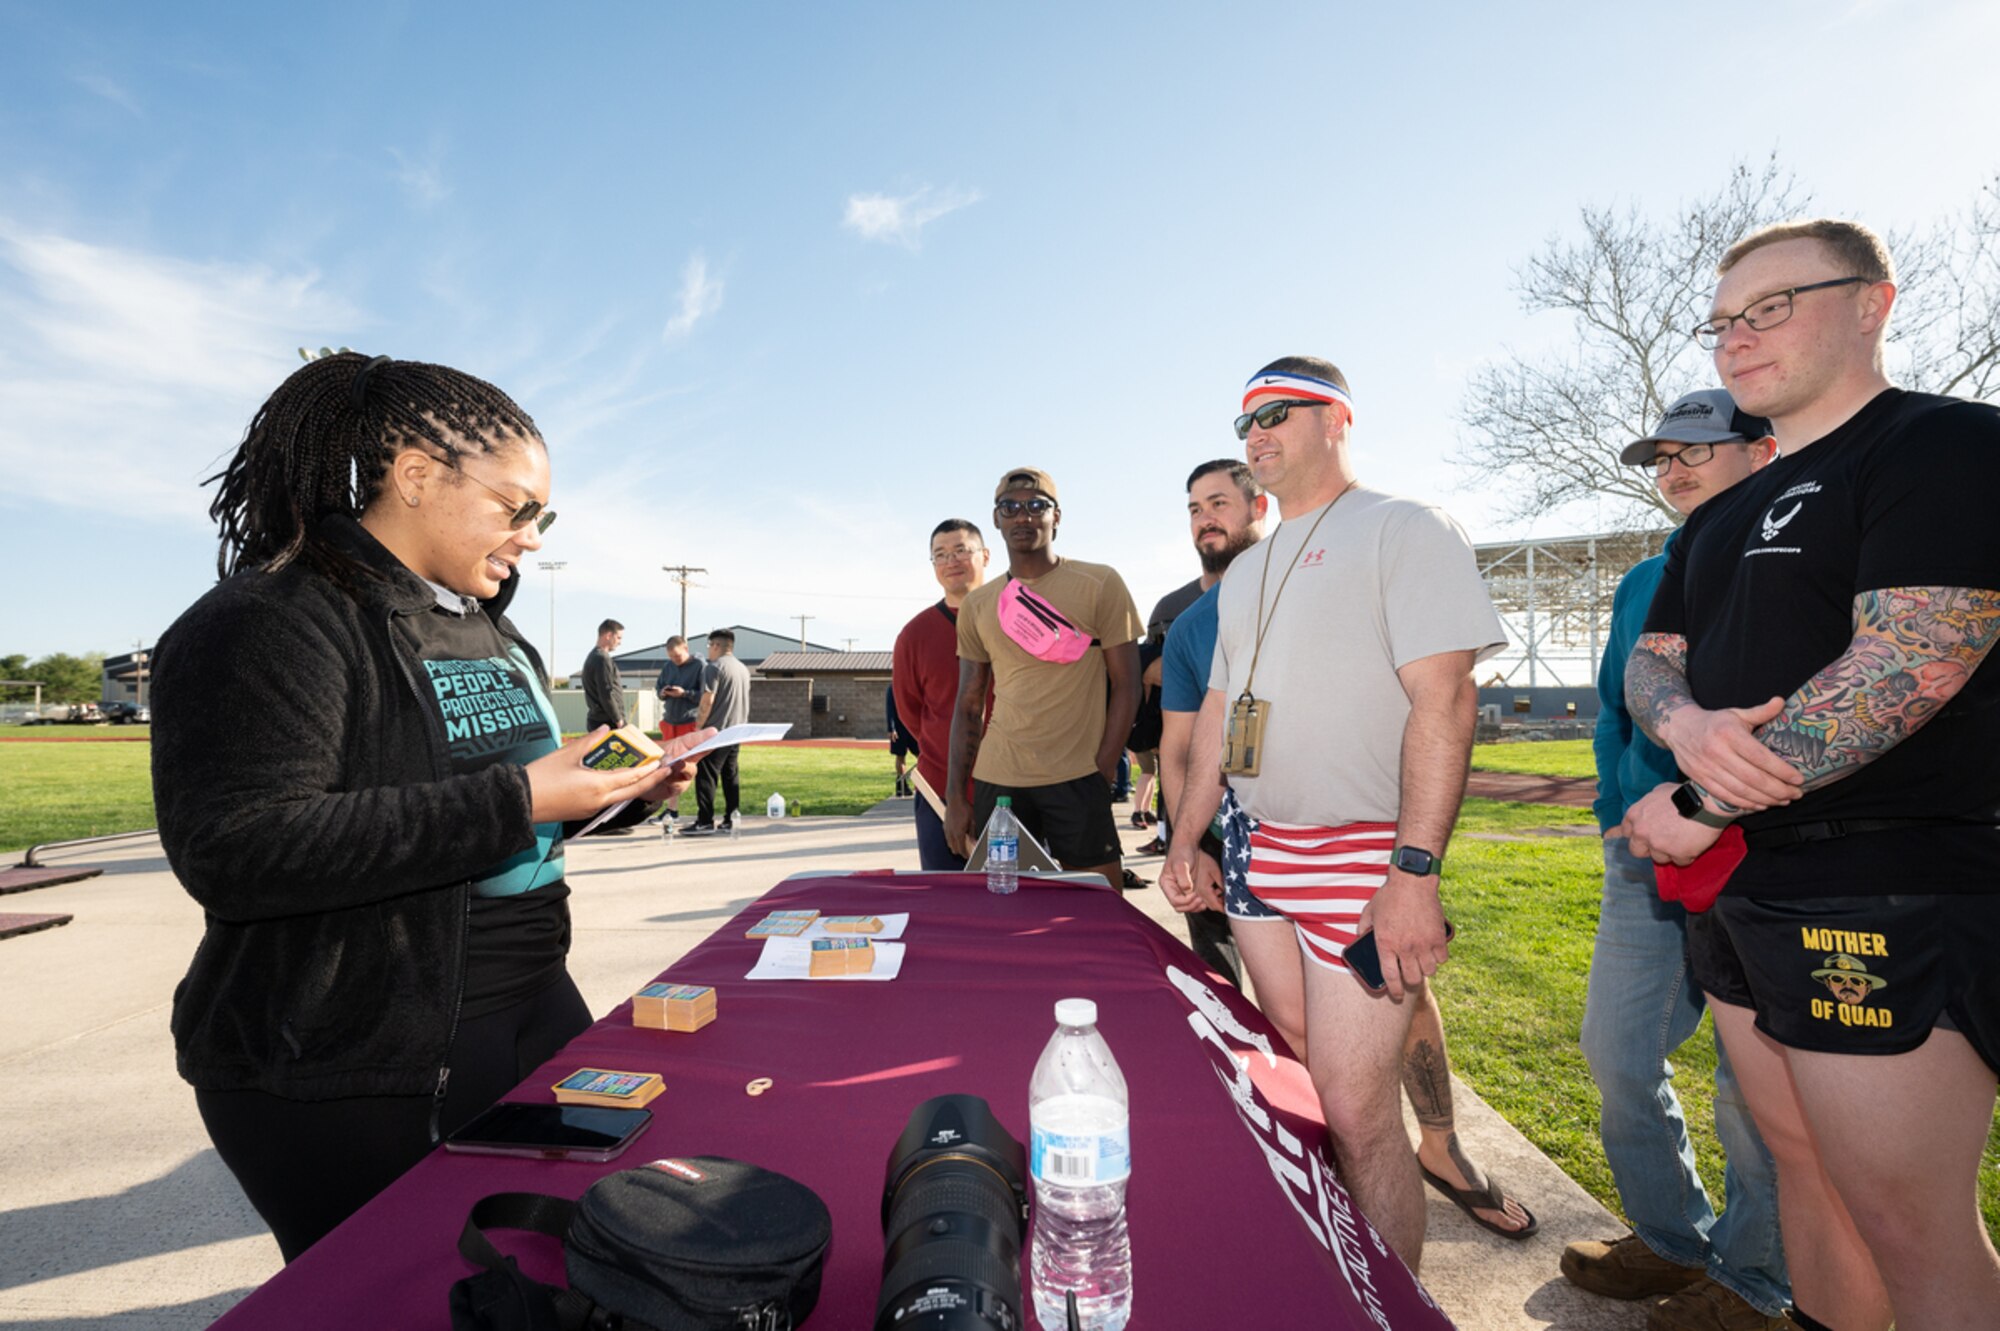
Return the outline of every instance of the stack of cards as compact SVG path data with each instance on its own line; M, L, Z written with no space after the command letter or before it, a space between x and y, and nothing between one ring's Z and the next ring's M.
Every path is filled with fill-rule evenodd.
M717 1014L717 992L709 986L659 982L649 985L633 996L633 1025L676 1032L694 1032L713 1021Z
M662 759L665 755L660 747L635 726L628 725L612 731L586 753L582 760L583 766L596 770L608 770L634 767Z
M829 933L848 934L865 934L870 935L881 932L885 924L880 916L827 916L820 920L822 928Z
M872 943L866 937L838 937L812 939L809 974L813 977L865 974L873 970L874 952Z
M789 910L772 912L747 930L745 937L751 939L760 939L772 937L795 937L805 932L819 916L818 910Z
M552 1087L558 1102L564 1104L620 1108L640 1107L648 1103L664 1089L663 1079L657 1074L624 1072L594 1068L582 1068L566 1077Z

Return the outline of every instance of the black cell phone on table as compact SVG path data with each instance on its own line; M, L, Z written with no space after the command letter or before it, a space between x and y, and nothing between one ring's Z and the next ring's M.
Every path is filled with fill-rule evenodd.
M1386 988L1375 938L1376 933L1372 930L1360 936L1343 950L1342 958L1355 976L1368 990L1380 992ZM1445 925L1447 943L1455 936L1455 929L1448 920Z
M503 1102L494 1105L450 1135L443 1144L451 1152L597 1162L609 1161L623 1152L649 1123L652 1115L648 1109Z

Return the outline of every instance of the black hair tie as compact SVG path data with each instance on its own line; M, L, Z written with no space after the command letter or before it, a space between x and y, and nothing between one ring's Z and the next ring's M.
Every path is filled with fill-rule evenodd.
M365 405L365 396L369 377L377 368L390 362L390 357L383 355L372 358L361 368L350 382L349 391L351 401L357 409Z

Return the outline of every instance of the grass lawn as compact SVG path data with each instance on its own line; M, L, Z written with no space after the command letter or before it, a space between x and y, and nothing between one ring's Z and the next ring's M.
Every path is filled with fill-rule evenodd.
M856 815L894 794L894 763L887 751L788 747L745 746L739 752L739 778L743 810L761 815L771 793L782 793L795 814L820 815ZM682 797L682 810L691 810L692 792Z
M1596 775L1591 740L1563 740L1554 741L1481 744L1475 746L1471 765L1473 769L1547 776L1592 778Z
M146 734L145 727L30 727L0 726L0 736L73 737L82 742L0 743L0 851L15 851L43 842L146 829L155 826L150 773L150 743L92 743Z

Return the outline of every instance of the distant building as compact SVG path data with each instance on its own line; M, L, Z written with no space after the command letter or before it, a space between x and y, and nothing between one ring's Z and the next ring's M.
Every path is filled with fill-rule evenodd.
M137 651L103 659L102 667L100 704L122 702L137 705L150 705L151 673L153 648L145 648Z
M893 653L795 649L770 653L759 665L752 686L752 720L791 721L793 738L888 738L885 696L890 684Z
M798 634L775 633L743 625L729 625L736 636L734 654L754 672L761 663L775 652L799 651ZM667 662L665 645L664 641L649 646L627 650L613 657L628 685L640 675L645 675L648 686ZM707 660L707 636L706 632L689 636L689 650L697 660ZM833 648L807 643L806 650L839 654ZM558 674L569 673L558 669L552 662L551 669ZM580 670L580 658L575 668Z

